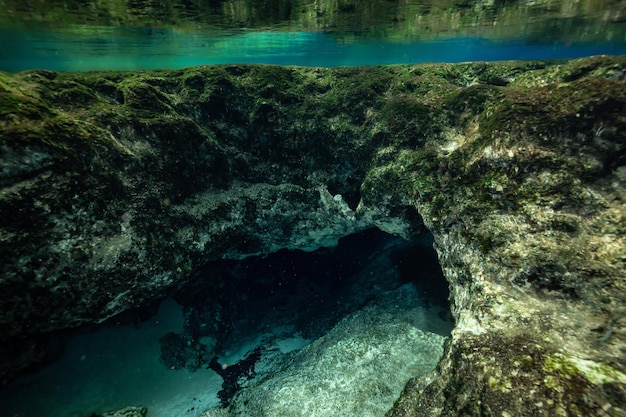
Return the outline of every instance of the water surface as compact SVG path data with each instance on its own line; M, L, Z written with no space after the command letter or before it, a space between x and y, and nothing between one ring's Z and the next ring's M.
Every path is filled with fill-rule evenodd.
M626 54L626 6L592 0L536 2L525 4L504 0L495 2L405 1L384 1L380 0L332 2L295 0L267 1L217 1L209 3L196 1L131 1L103 5L96 2L69 0L45 2L35 6L6 0L7 9L0 11L0 70L15 71L37 68L72 71L97 70L129 70L185 67L195 65L253 63L333 67L337 66L405 63L483 61L518 59L553 59L579 57L600 54Z

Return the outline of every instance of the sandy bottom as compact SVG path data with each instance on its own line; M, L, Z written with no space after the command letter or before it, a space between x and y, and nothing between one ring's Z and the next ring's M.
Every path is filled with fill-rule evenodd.
M100 413L134 405L148 407L148 417L197 417L204 411L220 404L216 393L221 389L222 378L213 371L203 367L194 372L167 369L160 360L160 348L159 339L168 332L181 332L183 327L182 309L175 301L168 299L162 303L157 315L136 327L130 325L104 326L91 333L74 336L67 344L64 356L57 362L31 375L21 377L0 391L0 415L10 417L87 417L92 413ZM309 342L282 325L256 334L249 332L249 336L231 344L231 348L220 355L220 363L234 364L261 343L278 354L289 352L306 346ZM257 364L257 370L268 366L262 361ZM237 333L243 333L246 327L242 322Z
M62 359L34 374L19 378L0 392L1 415L9 417L83 417L132 405L148 406L148 417L196 417L204 410L218 404L217 393L221 387L222 379L211 370L200 369L194 373L183 370L168 370L160 361L160 351L159 338L171 331L179 332L183 326L182 309L172 300L167 300L160 306L159 314L138 326L105 326L92 333L75 336L67 345L65 354Z

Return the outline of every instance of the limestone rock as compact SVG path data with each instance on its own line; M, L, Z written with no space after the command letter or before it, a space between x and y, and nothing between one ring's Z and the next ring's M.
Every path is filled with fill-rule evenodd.
M288 359L288 364L273 371L259 379L258 383L250 385L236 395L228 409L228 416L324 416L328 417L354 415L366 417L380 416L390 409L407 381L412 377L425 374L435 367L441 356L445 337L422 331L424 327L422 305L413 286L407 285L397 290L388 292L379 299L345 318L329 332ZM204 414L208 417L225 415L218 409Z
M624 415L626 408L626 267L625 189L626 65L625 57L595 57L565 62L525 62L317 69L241 66L200 67L177 71L65 74L43 71L0 75L1 116L0 231L0 354L3 379L42 356L41 339L52 331L104 320L128 309L139 308L185 284L195 269L214 259L243 257L284 248L313 248L334 243L338 237L373 225L410 238L429 228L449 286L456 325L436 373L411 380L389 415L459 416Z
M147 413L147 407L134 407L128 407L115 411L107 412L102 414L101 417L146 417Z

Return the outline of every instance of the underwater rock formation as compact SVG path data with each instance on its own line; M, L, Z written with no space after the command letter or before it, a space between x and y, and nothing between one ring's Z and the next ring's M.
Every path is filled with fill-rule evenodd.
M407 284L398 289L384 292L361 309L346 316L329 332L301 350L277 363L260 378L235 394L226 413L222 407L207 411L202 417L233 416L324 416L328 417L353 416L372 417L381 416L392 407L405 384L411 377L420 376L432 370L440 359L445 336L424 331L427 314L414 286Z
M145 417L147 414L147 409L144 407L127 407L123 409L105 413L100 416L93 416L96 417Z
M262 66L223 66L134 73L56 73L44 70L0 75L1 216L0 263L0 372L5 380L45 356L45 335L85 323L100 322L128 310L139 309L185 285L196 269L216 259L237 259L287 248L311 249L335 244L339 237L373 226L410 239L429 229L450 287L455 329L435 373L410 380L389 416L450 416L623 415L626 411L626 305L624 200L626 196L626 57L597 57L563 62L523 62L324 69Z

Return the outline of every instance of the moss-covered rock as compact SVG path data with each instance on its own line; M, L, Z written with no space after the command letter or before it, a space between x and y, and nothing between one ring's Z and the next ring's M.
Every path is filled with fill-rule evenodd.
M395 416L426 415L451 416L501 415L506 416L577 416L604 415L605 409L612 410L613 415L620 415L619 407L613 408L617 403L607 399L609 393L626 381L626 375L609 366L552 353L544 341L537 340L535 335L502 336L496 333L465 338L457 345L451 346L452 354L440 365L441 369L449 367L455 371L446 374L451 379L437 380L421 390L420 396L411 398L420 381L414 380L408 384L403 397L388 415ZM445 402L441 402L440 391L445 391ZM582 363L588 364L589 369L577 364Z
M40 343L51 332L101 320L160 298L185 284L196 269L214 259L243 257L288 248L310 249L335 243L338 238L373 225L408 238L430 228L450 289L456 327L436 373L411 381L389 415L622 415L625 408L625 265L626 113L625 58L597 57L565 62L520 62L326 69L261 66L222 66L135 73L59 73L40 71L0 75L0 144L2 163L0 201L0 292L1 374L6 378L43 356Z

